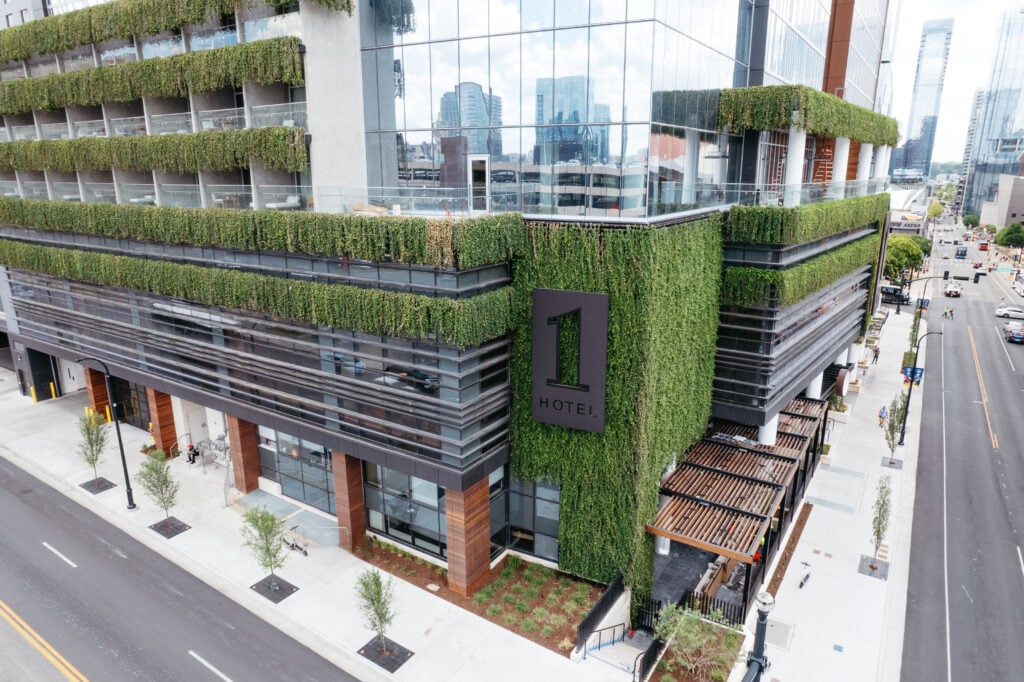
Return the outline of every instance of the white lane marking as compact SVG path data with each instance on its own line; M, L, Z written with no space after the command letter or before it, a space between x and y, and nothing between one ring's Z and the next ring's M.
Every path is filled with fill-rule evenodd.
M1021 549L1019 545L1017 547L1018 557L1020 562L1022 573L1023 575L1024 573L1024 556L1022 556Z
M195 652L190 649L187 653L216 675L226 682L232 682L231 678L226 676Z
M102 538L98 537L97 539L103 544L109 548L111 552L123 559L128 559L127 555L125 554L113 545Z
M1009 342L1001 342L999 346L1003 349L1009 364L1011 368L1014 372L1016 371L1015 367L1008 353L1007 347ZM997 324L994 328L998 336L1003 336L1002 332L1000 330Z
M942 377L942 460L942 483L943 553L946 649L947 681L952 682L950 620L949 597L948 540L947 495L947 483L946 402L946 393L944 389L945 370L944 355L944 343L940 338L940 364L943 368Z
M78 566L72 561L45 541L41 543L42 545L72 567L77 568Z
M968 598L972 604L974 603L973 599L969 593L964 585L960 585Z

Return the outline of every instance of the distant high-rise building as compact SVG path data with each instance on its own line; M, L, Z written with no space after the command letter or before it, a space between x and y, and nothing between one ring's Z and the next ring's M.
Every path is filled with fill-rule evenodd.
M983 202L995 200L1000 174L1019 174L1024 147L1024 100L1021 93L1024 88L1024 52L1019 48L1024 38L1024 9L1015 9L1004 14L999 28L995 58L988 86L984 94L969 163L971 176L967 179L962 213L980 214Z
M947 65L953 25L952 18L924 22L921 38L909 119L904 145L893 156L891 171L894 178L927 178L929 174L944 80Z
M963 203L966 185L972 169L971 161L976 141L980 116L985 93L983 89L977 89L974 94L965 145L957 191L953 206L954 212L959 213Z
M502 120L502 98L489 92L485 93L481 85L474 82L465 82L456 85L454 90L442 94L440 104L440 114L436 125L439 137L465 137L468 143L466 153L475 154L485 153L497 157L502 154L501 130Z

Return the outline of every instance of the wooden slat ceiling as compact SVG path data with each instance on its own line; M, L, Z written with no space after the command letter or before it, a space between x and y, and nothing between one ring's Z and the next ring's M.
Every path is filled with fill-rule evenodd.
M662 484L661 493L670 497L651 524L645 526L648 532L708 551L750 563L788 486L791 482L825 412L825 402L799 398L790 402L779 416L779 432L775 447L756 443L757 428L729 422L713 422L706 437L692 447L685 460Z

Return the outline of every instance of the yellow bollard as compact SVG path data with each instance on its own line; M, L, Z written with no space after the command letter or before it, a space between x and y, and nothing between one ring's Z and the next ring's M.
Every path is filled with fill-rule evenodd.
M55 399L57 396L56 397L55 384L51 381L49 384L51 396L51 399Z
M109 424L112 420L111 416L111 412L109 404L108 403L105 407L106 415L106 419Z
M30 392L32 399L33 403L37 403L38 402L34 385L30 386Z

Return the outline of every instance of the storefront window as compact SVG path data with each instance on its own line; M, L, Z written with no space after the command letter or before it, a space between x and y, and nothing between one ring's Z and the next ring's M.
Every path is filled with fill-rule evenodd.
M259 445L261 476L277 481L281 484L282 494L329 513L335 513L335 504L330 450L325 446L261 426L259 431L260 441Z
M433 555L446 558L446 536L444 498L444 489L429 481L370 463L363 462L365 500L368 526L374 531Z

